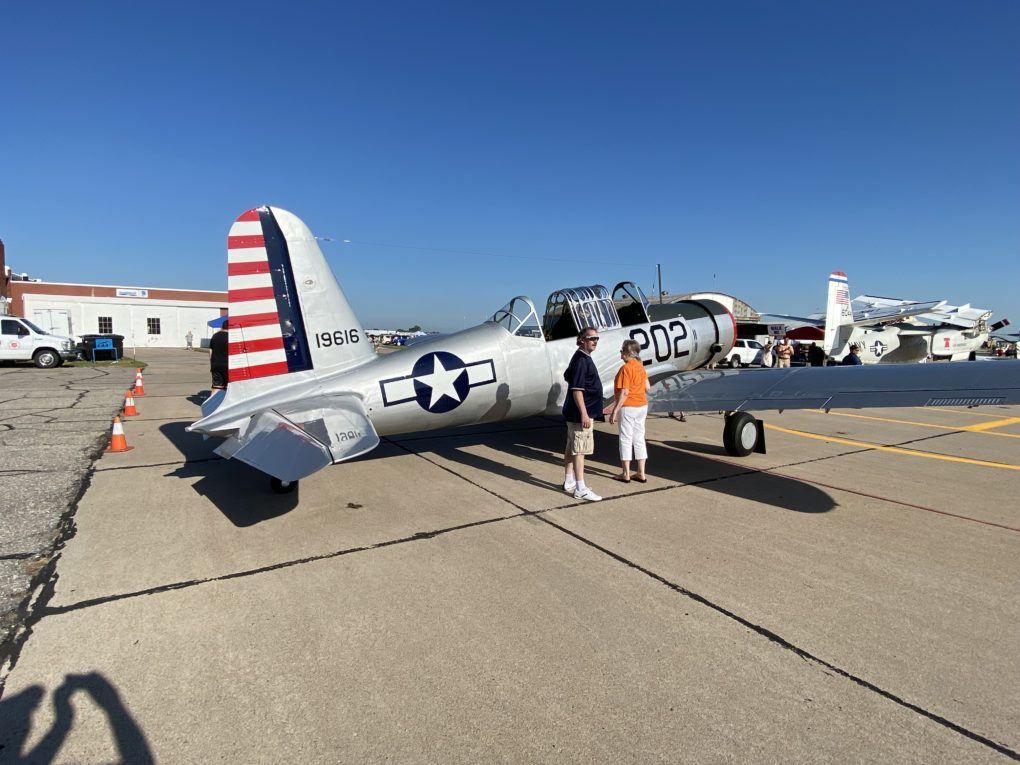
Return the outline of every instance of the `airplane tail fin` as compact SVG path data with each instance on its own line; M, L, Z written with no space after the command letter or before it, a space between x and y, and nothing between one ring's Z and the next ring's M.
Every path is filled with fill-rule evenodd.
M844 272L831 272L829 279L828 293L825 326L824 347L826 354L838 353L849 339L853 323L853 314L849 294L848 278Z
M375 352L310 230L298 217L282 209L265 206L246 211L234 223L228 235L229 370L227 399L251 395L261 390L279 386L280 376L316 370L353 368L375 358Z

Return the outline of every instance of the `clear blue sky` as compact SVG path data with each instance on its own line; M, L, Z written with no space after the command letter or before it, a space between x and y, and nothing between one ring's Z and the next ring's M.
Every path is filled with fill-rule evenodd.
M0 121L0 231L11 267L46 280L156 287L226 289L225 237L237 214L265 202L291 210L328 241L321 246L363 323L451 330L479 322L517 293L540 304L557 287L634 279L651 295L659 262L665 288L675 293L712 288L738 296L760 310L800 314L823 308L829 271L847 271L852 292L971 303L1020 324L1020 7L1016 0L737 0L717 2L252 2L106 2L6 3L0 15L3 32Z

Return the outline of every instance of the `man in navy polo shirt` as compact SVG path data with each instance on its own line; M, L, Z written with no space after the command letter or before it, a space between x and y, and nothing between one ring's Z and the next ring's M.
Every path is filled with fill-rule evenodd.
M573 492L574 498L589 501L597 501L603 498L586 486L584 479L584 457L594 452L593 420L603 418L603 386L591 353L596 349L599 338L598 332L591 327L583 329L577 340L578 347L564 374L568 389L562 412L567 425L567 439L564 457L565 474L564 491Z

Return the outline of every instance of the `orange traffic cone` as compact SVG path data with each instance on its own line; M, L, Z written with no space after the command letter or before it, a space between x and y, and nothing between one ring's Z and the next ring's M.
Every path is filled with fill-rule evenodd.
M129 389L126 393L123 414L125 416L138 416L139 414L135 406L131 390Z
M136 368L136 375L134 387L134 395L139 396L145 396L142 372L141 368Z
M112 430L111 445L105 452L107 453L116 452L123 452L128 451L134 448L127 445L126 439L120 417L116 415L113 422Z

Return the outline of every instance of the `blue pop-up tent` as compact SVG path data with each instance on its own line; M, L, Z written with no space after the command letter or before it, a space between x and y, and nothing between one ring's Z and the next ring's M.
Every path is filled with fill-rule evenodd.
M223 324L228 320L228 316L224 315L212 320L207 322L208 326L212 328L217 329L221 328Z

